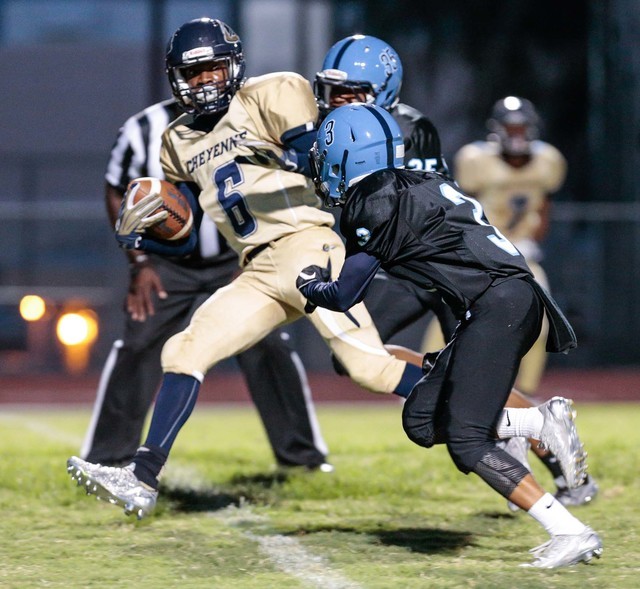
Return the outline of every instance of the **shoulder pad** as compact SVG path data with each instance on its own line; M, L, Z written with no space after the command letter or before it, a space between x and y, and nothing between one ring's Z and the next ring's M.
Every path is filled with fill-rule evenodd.
M248 78L240 91L264 84L279 83L287 79L296 78L308 84L308 81L301 75L295 72L284 71L282 72L275 72L249 78Z

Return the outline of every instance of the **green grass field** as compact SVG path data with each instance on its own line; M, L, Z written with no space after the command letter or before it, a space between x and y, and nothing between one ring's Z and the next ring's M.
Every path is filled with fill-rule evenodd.
M157 511L142 522L124 516L120 508L98 502L73 484L64 467L69 455L77 453L90 411L6 409L0 415L0 508L0 587L15 589L42 587L87 588L319 588L326 589L391 588L637 588L640 571L640 478L640 404L584 405L578 405L578 425L589 454L590 469L602 489L595 503L572 511L601 534L605 548L603 558L590 564L553 571L522 569L518 565L529 560L528 550L548 539L543 531L528 515L509 513L504 501L475 477L458 474L443 447L424 451L406 440L399 421L400 405L321 405L317 412L337 470L333 473L295 473L282 478L275 475L265 437L253 409L199 406L174 445ZM532 455L532 465L540 481L549 488L551 480Z

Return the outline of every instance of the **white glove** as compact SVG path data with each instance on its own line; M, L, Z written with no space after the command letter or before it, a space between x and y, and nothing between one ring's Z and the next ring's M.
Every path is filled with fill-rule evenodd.
M127 193L124 197L115 226L116 234L122 236L127 236L133 233L143 233L147 228L164 220L168 217L168 212L160 208L163 203L162 197L158 194L151 193L141 198L136 204L130 204Z

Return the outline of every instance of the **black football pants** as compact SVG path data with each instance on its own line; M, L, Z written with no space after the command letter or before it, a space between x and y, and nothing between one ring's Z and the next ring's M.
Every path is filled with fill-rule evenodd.
M169 295L166 300L155 300L156 313L143 322L134 322L127 313L124 337L115 344L103 369L92 416L81 453L87 460L104 464L128 463L139 446L147 414L156 394L162 375L160 353L167 339L187 326L193 311L215 291L230 282L237 268L236 259L214 267L191 268L154 256L153 262ZM251 397L259 413L277 462L282 465L315 467L325 461L327 450L319 430L303 367L295 351L289 346L287 334L276 330L253 347L236 357L245 377Z
M469 316L461 322L451 342L437 358L431 371L417 383L404 405L403 412L403 425L407 434L414 442L427 447L434 443L446 443L451 457L460 470L467 473L495 446L495 427L512 388L522 358L536 340L540 331L544 311L541 300L527 281L515 278L491 287L471 306Z

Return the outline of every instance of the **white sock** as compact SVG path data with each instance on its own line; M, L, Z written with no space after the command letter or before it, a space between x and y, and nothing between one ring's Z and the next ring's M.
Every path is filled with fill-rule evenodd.
M528 513L541 524L550 535L573 535L581 533L586 529L586 526L576 518L558 501L549 493L545 493L530 509Z
M541 412L535 407L529 408L504 408L496 429L498 438L502 439L514 437L521 437L539 439L540 433L544 422L544 418Z

